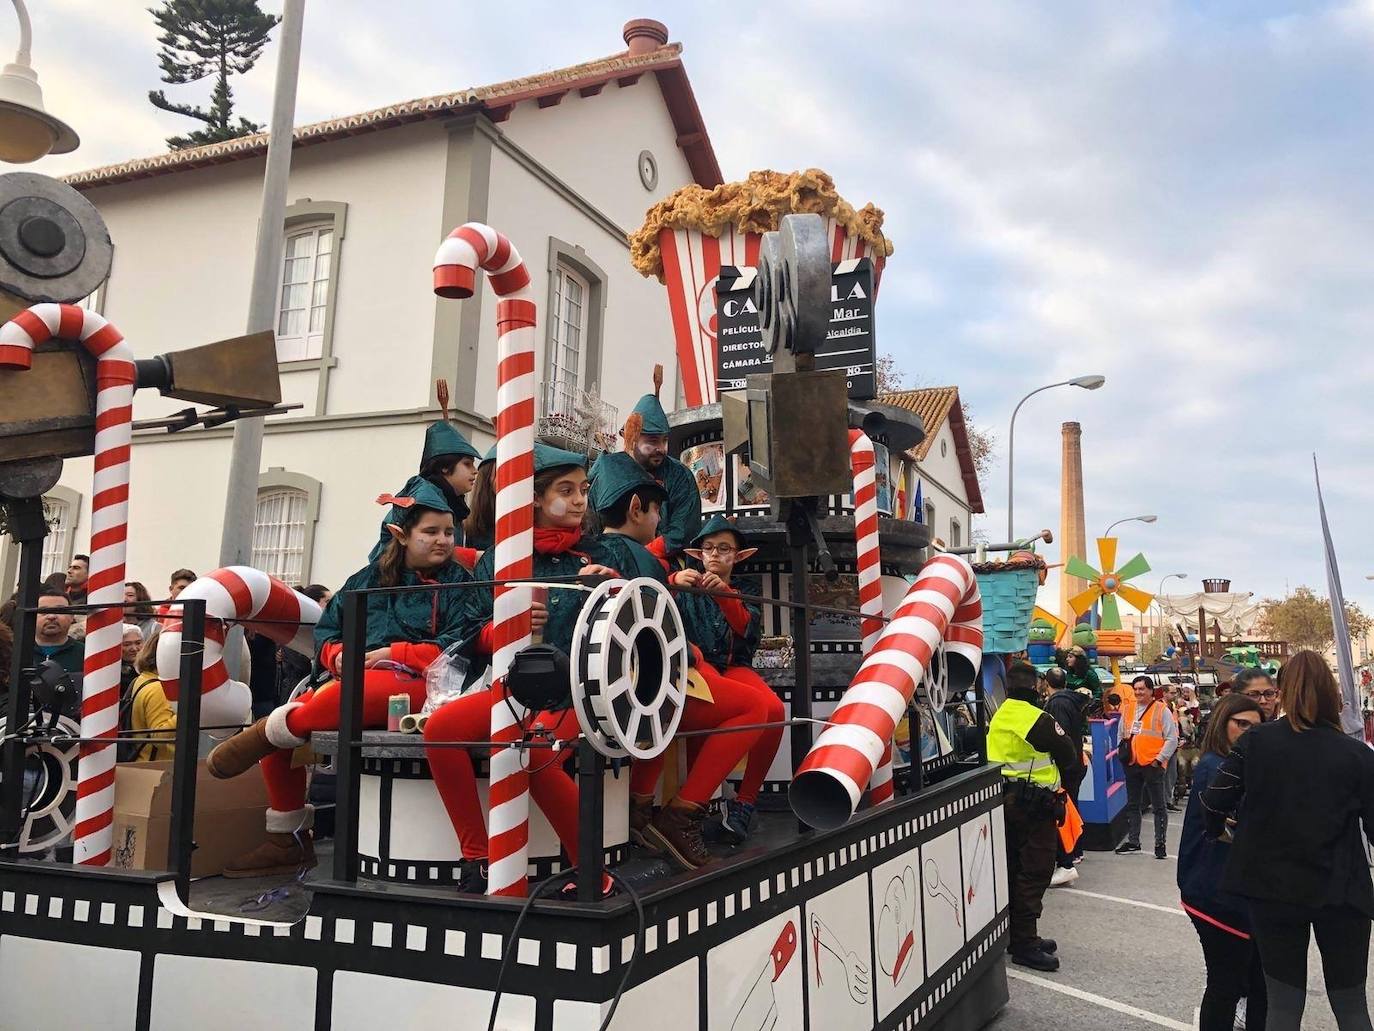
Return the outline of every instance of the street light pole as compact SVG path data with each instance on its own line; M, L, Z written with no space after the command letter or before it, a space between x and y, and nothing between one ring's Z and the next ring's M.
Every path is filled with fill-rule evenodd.
M305 0L285 0L279 45L273 107L246 332L274 331L275 311L282 259L285 201L290 169L294 116ZM256 510L256 499L265 420L261 417L236 421L229 469L219 565L250 565ZM226 661L237 659L238 649L226 649Z
M1155 514L1124 518L1116 521L1109 525L1106 531L1101 535L1104 537L1109 537L1112 529L1116 526L1126 522L1137 521L1149 524L1156 522L1158 517Z
M1013 522L1014 449L1014 430L1016 417L1022 405L1031 397L1043 391L1058 387L1071 385L1094 391L1105 383L1105 377L1101 375L1087 375L1060 382L1049 384L1033 390L1022 398L1014 408L1010 423L1008 438L1008 521L1007 540L1015 541Z
M1155 602L1159 609L1159 622L1158 627L1162 633L1163 625L1164 612L1162 602L1158 600L1162 597L1164 584L1168 579L1177 578L1187 579L1187 574L1181 573L1166 574L1161 580L1155 598Z

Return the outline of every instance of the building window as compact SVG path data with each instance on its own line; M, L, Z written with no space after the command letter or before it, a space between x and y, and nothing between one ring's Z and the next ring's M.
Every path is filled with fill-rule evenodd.
M930 502L926 502L924 508L924 522L933 534L935 528L935 520L936 516L934 503Z
M308 583L310 579L314 529L318 517L321 485L318 480L278 468L272 468L259 476L259 483L251 564L292 586Z
M600 267L590 259L582 248L551 238L548 264L549 284L543 407L545 415L561 414L572 415L580 390L595 391L599 385L602 326L604 322L606 276Z
M277 325L277 344L279 361L293 361L322 357L329 296L334 233L332 226L314 226L288 235L285 243Z
M962 529L958 519L950 519L950 548L962 547Z
M65 572L69 566L72 549L74 515L72 506L67 502L47 495L43 500L45 517L48 524L48 533L43 542L42 563L42 576L46 577L55 572Z

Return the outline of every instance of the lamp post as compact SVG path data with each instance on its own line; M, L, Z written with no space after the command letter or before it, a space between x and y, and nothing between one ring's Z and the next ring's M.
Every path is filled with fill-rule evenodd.
M1007 538L1010 542L1015 540L1013 525L1014 430L1016 416L1024 402L1036 394L1049 389L1064 386L1074 386L1089 390L1096 390L1105 383L1105 376L1094 374L1079 377L1046 385L1032 391L1023 397L1014 408L1010 423L1008 439L1008 525Z
M1144 523L1151 524L1157 521L1157 515L1150 514L1120 519L1109 525L1102 536L1109 537L1112 529L1116 526L1126 522L1137 521Z
M0 75L0 160L13 163L27 163L35 161L51 153L60 154L74 151L79 144L79 136L66 123L46 112L36 74L30 64L32 33L30 20L24 0L12 0L20 26L20 42L14 61L5 65Z
M1159 622L1158 627L1162 632L1164 613L1162 603L1158 599L1162 597L1164 584L1168 579L1177 578L1186 579L1188 574L1182 573L1168 574L1161 578L1160 584L1155 597L1156 603L1159 609Z

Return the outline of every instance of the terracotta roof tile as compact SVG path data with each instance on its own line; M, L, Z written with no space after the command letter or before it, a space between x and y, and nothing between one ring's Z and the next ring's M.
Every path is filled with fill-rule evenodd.
M484 110L499 122L516 102L560 95L574 89L587 90L589 95L616 78L631 81L648 71L658 74L686 156L696 178L705 185L717 185L721 180L719 168L681 65L682 45L671 43L639 56L624 52L609 57L499 83L401 102L360 113L294 128L295 146L312 144L472 110ZM266 152L269 133L261 133L223 142L174 151L83 171L62 177L62 181L78 189L144 178L244 159Z
M923 462L927 457L942 426L948 419L955 444L970 510L975 513L983 513L984 506L981 490L973 460L957 386L944 386L895 392L878 396L880 402L914 412L920 417L926 432L925 440L907 453L917 462Z

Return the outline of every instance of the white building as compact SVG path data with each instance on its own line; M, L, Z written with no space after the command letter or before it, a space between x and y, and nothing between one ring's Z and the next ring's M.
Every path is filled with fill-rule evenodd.
M957 386L918 389L883 395L879 401L915 412L920 416L926 432L924 441L905 455L903 461L911 463L905 474L908 505L913 504L917 483L921 489L922 509L919 516L934 537L952 548L970 544L972 516L985 510Z
M593 387L624 416L649 385L653 364L677 368L664 287L631 269L626 237L651 205L685 184L718 185L721 174L680 58L663 25L640 21L625 26L626 51L587 64L396 105L295 129L277 331L283 398L304 407L266 422L254 563L286 580L337 586L364 561L382 514L374 499L416 472L425 425L438 417L434 380L447 378L455 420L483 451L490 443L495 390L496 302L488 286L463 303L438 299L432 293L430 268L437 245L450 230L467 221L484 221L508 235L526 260L540 305L537 361L546 402ZM238 335L244 330L266 149L265 134L100 168L66 178L101 210L115 244L112 274L90 302L117 326L140 358ZM128 572L159 597L173 568L186 566L203 573L217 565L232 426L205 430L137 432L132 456ZM65 568L71 554L88 550L92 461L68 460L61 484L47 499L54 521L43 572ZM135 419L161 415L186 406L145 391L136 396ZM17 559L7 537L0 562L11 585Z

